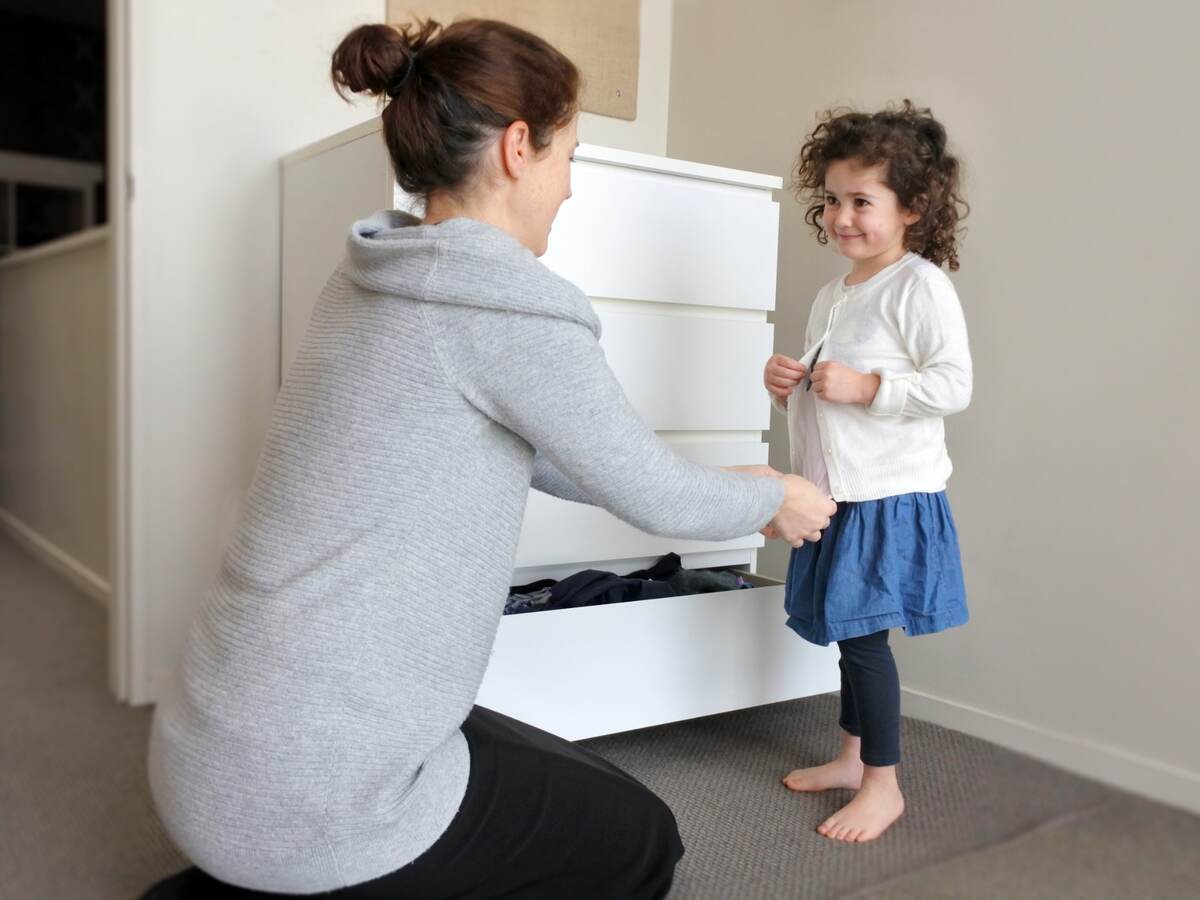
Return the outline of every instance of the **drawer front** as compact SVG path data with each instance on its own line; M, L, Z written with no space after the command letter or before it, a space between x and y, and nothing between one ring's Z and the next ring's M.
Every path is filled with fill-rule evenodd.
M619 311L596 304L603 328L601 343L609 363L637 412L655 430L767 430L770 426L770 402L762 383L763 366L772 352L774 326L762 320L711 317L687 314L655 314L660 305L649 305L647 314Z
M754 549L762 546L765 540L757 533L724 542L676 539L649 535L599 508L558 499L536 491L531 491L522 528L515 564L517 568L540 567L578 562L578 568L605 568L604 561L659 556L671 552L685 554L730 549ZM707 465L753 465L767 463L768 447L764 442L733 442L673 445L679 453L692 461Z
M615 605L504 616L477 703L572 740L702 716L836 690L839 685L836 646L821 648L803 641L785 626L782 586L641 601Z
M579 161L572 166L572 196L559 211L543 262L595 298L631 299L758 310L773 310L775 297L779 208L769 191L698 181L681 177Z

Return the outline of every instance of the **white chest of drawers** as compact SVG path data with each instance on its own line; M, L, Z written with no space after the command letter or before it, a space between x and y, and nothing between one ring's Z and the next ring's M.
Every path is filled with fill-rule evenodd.
M713 466L766 463L768 447L761 440L772 413L760 380L762 364L772 350L772 327L766 320L775 303L778 209L771 192L782 184L774 177L587 145L577 149L572 172L573 197L560 209L543 262L587 292L603 323L602 347L629 398L645 420L684 456ZM810 646L785 628L782 586L757 578L763 586L745 590L648 600L609 606L530 613L503 618L478 702L573 740L837 689L836 649ZM319 292L343 254L348 225L382 207L412 205L394 184L378 124L371 121L283 159L282 224L282 372L289 365ZM665 552L678 552L687 567L734 566L753 573L760 535L724 542L669 540L645 534L600 510L531 492L517 555L514 585L589 568L621 573L644 567Z

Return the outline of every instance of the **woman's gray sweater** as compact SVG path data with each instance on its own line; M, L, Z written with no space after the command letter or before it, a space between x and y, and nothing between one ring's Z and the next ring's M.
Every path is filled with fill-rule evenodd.
M354 225L345 258L324 289L292 369L285 380L237 531L189 634L178 685L158 706L151 740L150 777L156 805L171 836L196 864L221 880L260 890L311 894L373 879L403 866L429 848L448 826L465 794L470 758L460 727L477 696L506 597L529 486L597 504L647 532L683 538L728 539L762 528L783 500L783 482L704 467L680 458L643 423L625 398L598 345L599 322L586 297L507 234L477 221L459 218L430 226L390 211Z

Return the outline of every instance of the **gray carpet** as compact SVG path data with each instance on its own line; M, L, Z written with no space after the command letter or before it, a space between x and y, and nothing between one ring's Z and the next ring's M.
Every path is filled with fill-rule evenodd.
M931 725L905 719L904 738L909 759L902 776L909 807L905 818L876 844L861 846L834 845L813 832L814 825L848 799L846 793L800 796L783 789L778 778L790 767L820 762L836 748L833 697L821 697L593 740L588 743L658 791L675 809L688 849L671 900L776 900L848 896L868 898L1051 898L1058 900L1200 897L1200 819L1090 782L981 741ZM97 606L0 537L0 900L130 900L151 882L184 866L153 814L143 775L149 711L128 709L111 700L104 686L105 621Z
M97 604L36 564L5 538L0 539L0 753L0 899L12 900L131 900L153 879L185 865L165 835L152 810L144 773L150 711L117 705L105 688L106 617Z
M847 790L803 795L788 791L778 780L790 768L824 762L837 750L837 698L828 695L589 741L588 745L638 777L661 795L675 811L687 850L674 897L705 900L842 897L855 890L1006 840L1064 814L1096 807L1112 796L1111 790L982 741L923 722L904 719L901 732L907 761L901 772L907 807L906 816L877 842L853 846L827 841L812 829L853 795Z
M1200 898L1200 818L1120 793L1095 809L1059 820L986 851L975 852L855 894L855 900L958 900L972 896L992 900L1061 900L1074 897L1092 900L1171 900Z

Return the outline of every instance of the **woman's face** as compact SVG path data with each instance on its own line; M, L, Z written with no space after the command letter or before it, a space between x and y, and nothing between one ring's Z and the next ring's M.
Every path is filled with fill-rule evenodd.
M552 224L563 202L571 196L571 162L578 143L577 135L578 116L554 133L551 144L535 157L522 180L519 205L520 240L539 257L546 252Z

